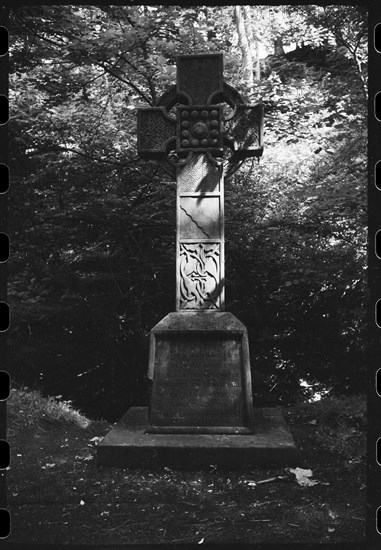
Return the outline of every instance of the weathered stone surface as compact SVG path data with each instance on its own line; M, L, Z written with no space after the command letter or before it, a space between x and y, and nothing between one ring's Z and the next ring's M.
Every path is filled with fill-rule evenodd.
M176 307L178 311L224 310L224 231L223 208L223 179L221 167L214 166L205 155L197 155L183 167L178 170L177 203L177 294Z
M219 193L220 189L219 185L222 173L221 169L210 161L206 155L202 154L194 154L187 164L178 171L177 182L177 186L179 194L188 193L200 193L202 195L209 192L214 192Z
M298 453L291 434L279 409L255 409L255 426L254 433L247 435L171 434L147 434L148 410L143 407L134 407L117 423L97 447L97 464L118 467L159 469L168 466L176 469L197 470L208 467L212 464L219 468L238 469L247 466L289 465L294 467L298 465Z
M220 201L220 197L205 196L199 197L180 197L180 239L221 239Z
M214 333L223 333L227 332L240 334L246 331L245 325L230 312L214 312L211 317L209 313L205 315L203 312L190 312L185 315L180 315L176 312L171 312L164 317L152 330L156 334L177 331L188 331Z
M246 328L230 313L170 313L152 330L150 371L153 376L153 386L149 422L149 432L174 433L251 433L253 412L251 390L251 381Z
M245 424L241 379L240 339L200 334L198 337L178 335L173 337L161 336L156 337L156 373L151 404L150 423L159 426L241 426Z
M178 93L186 93L194 105L206 105L212 94L222 92L223 88L223 60L221 54L196 54L192 55L186 55L178 56L177 61L177 89Z

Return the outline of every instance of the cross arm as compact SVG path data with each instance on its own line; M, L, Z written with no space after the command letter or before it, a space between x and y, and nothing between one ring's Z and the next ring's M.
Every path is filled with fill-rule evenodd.
M168 114L163 106L158 107L138 109L138 153L141 158L158 160L165 155L168 147L171 141L176 139L176 119Z
M263 103L258 103L251 106L237 104L233 115L229 119L225 121L225 132L224 137L226 142L234 152L231 160L234 162L251 157L260 157L263 153Z

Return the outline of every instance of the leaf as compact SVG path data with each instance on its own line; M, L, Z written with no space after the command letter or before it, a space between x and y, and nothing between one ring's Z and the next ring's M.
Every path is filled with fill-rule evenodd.
M49 469L54 467L57 465L54 463L46 463L45 466L42 466L41 469Z
M304 486L311 486L315 485L319 483L318 481L314 481L309 479L313 475L311 470L307 469L303 469L298 467L294 469L290 468L288 470L296 476L296 479L299 485Z
M338 517L336 513L331 510L330 511L329 509L328 514L330 518L335 520Z
M89 454L85 456L78 456L78 455L74 458L85 461L89 461L94 459L94 456L90 454Z

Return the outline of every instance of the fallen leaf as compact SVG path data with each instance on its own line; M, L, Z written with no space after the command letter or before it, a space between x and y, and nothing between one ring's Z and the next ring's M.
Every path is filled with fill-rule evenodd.
M202 544L204 542L204 538L202 538L199 542L198 540L198 544Z
M53 463L46 463L45 466L42 466L41 469L47 469L52 468L57 464Z
M81 460L88 461L93 459L95 457L91 454L89 454L85 456L81 456L77 455L75 458L79 460Z
M311 470L309 469L303 469L298 467L294 469L290 468L288 469L291 473L295 474L298 484L302 486L311 486L315 485L319 483L318 481L314 481L309 479L313 475Z

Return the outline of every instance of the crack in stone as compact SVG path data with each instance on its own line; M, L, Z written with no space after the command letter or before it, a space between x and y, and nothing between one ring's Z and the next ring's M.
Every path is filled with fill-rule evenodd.
M210 239L210 237L204 230L193 218L186 210L183 206L180 205L181 210L185 211L184 212L191 220L197 227L198 228L202 231L207 238Z

